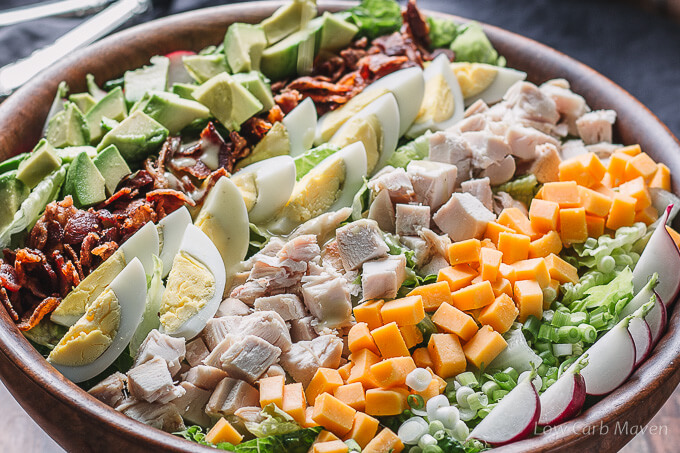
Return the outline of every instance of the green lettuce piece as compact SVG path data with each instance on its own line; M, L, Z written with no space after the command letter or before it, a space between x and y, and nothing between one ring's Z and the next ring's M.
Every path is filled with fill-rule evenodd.
M355 221L363 218L363 213L369 209L371 200L371 192L368 186L368 179L364 177L364 182L361 188L358 190L353 199L352 208L351 220Z
M585 291L586 297L577 303L572 309L572 311L582 311L585 309L593 309L599 307L607 307L612 315L617 315L627 302L621 303L622 299L631 299L633 295L632 270L627 267L622 271L612 280L608 283L604 285L593 286ZM619 306L618 311L615 309Z
M145 308L142 318L142 320L133 335L129 345L130 354L135 357L142 343L153 329L157 329L160 325L160 320L159 313L163 294L165 290L162 278L163 268L163 264L160 258L153 254L153 259L154 267L148 283L148 287Z
M396 149L395 151L386 164L396 168L400 167L405 169L410 161L414 160L422 160L428 157L429 153L429 140L432 133L427 130L424 134L405 144Z
M433 17L428 17L427 21L430 29L429 34L432 49L443 48L449 47L458 35L459 31L459 26L454 22L445 18Z
M317 165L327 157L335 153L341 149L335 145L327 144L323 144L318 147L312 149L301 155L294 158L294 161L296 169L296 180L299 181L303 177Z
M529 174L515 179L495 187L494 189L494 193L501 192L506 192L516 200L520 201L528 207L538 191L538 182L534 174Z
M262 409L261 414L265 419L261 422L257 423L253 422L245 422L246 429L258 438L263 438L275 435L287 434L301 429L301 426L288 414L279 408L273 403L267 405Z
M68 328L52 322L46 317L41 320L35 327L27 331L23 332L24 336L33 343L44 347L51 351L59 342L68 330Z
M482 26L476 22L471 22L459 28L459 34L451 44L450 48L455 54L455 61L485 63L495 65L505 65L505 59L499 56L484 32Z
M563 294L562 303L568 306L575 301L583 298L587 290L595 286L607 284L615 277L615 273L606 274L594 269L585 273L580 277L578 282L574 284L570 283L563 284L560 288Z
M246 255L246 259L251 257L262 249L270 239L271 235L254 224L250 222L249 227L250 231L249 246L248 251Z
M359 28L356 38L365 36L371 39L398 31L402 24L401 9L399 4L393 0L363 0L359 5L349 9L347 12L349 15L348 20Z

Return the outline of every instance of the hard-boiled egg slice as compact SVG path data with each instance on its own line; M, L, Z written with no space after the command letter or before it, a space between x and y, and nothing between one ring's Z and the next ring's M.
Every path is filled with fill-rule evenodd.
M293 157L300 155L311 148L313 143L316 130L317 118L317 114L315 104L311 98L306 98L300 103L283 118L282 122L288 133L290 145L290 155Z
M120 246L120 250L124 253L127 264L134 258L138 258L142 264L147 275L151 275L154 267L153 258L154 255L159 256L160 241L157 228L152 222L148 222Z
M527 73L510 68L500 67L482 63L454 62L450 64L451 68L455 73L461 87L466 107L476 101L481 99L488 104L492 104L501 100L509 88L518 81L525 80L527 76Z
M288 201L295 185L296 179L296 169L294 159L289 156L277 156L249 165L232 176L232 180L245 196L244 198L253 200L252 205L249 209L248 215L251 222L257 224L270 220Z
M50 354L47 360L66 377L76 383L90 379L98 375L111 365L127 346L141 319L145 306L147 288L145 271L139 259L134 258L118 275L104 291L89 305L86 312L69 330Z
M217 248L206 234L194 225L189 225L186 230L179 250L174 259L163 296L160 311L160 332L177 337L183 337L188 340L194 337L203 330L208 320L214 316L222 299L226 282L226 276L224 263Z
M442 54L433 60L424 71L425 90L417 117L406 135L413 137L418 136L428 130L437 131L446 129L462 119L464 115L464 101L460 86L456 77L451 68L448 58Z
M353 117L344 123L328 143L341 147L345 147L358 141L363 143L367 156L367 169L369 174L383 167L395 151L399 138L399 125L400 119L398 105L394 95L388 92L384 94L369 104Z
M192 224L192 218L187 208L184 205L161 220L157 225L160 242L160 258L163 264L163 268L162 277L165 278L169 273L174 257L179 249L184 232L188 225Z

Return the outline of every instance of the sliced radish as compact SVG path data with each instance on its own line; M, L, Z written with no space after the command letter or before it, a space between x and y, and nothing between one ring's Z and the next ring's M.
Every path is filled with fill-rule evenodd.
M628 330L632 338L635 345L636 354L635 367L639 366L648 356L652 347L652 336L651 331L647 323L643 317L632 317L628 325Z
M541 411L538 426L545 426L556 425L568 420L580 411L586 399L586 386L583 377L575 370L568 370L540 396L540 401Z
M669 205L643 251L633 273L634 292L640 291L647 283L649 279L655 272L659 274L659 282L656 291L667 306L673 303L680 290L680 255L678 248L665 227L674 205Z
M520 383L500 401L496 407L475 427L468 437L486 442L494 446L498 446L523 439L530 435L535 429L541 412L539 397L530 379L526 379Z
M667 311L666 306L657 294L656 297L655 304L645 317L645 320L649 326L652 337L652 347L656 344L661 337L663 332L664 332L667 324Z
M645 304L649 302L655 295L654 289L658 283L658 275L653 273L646 283L644 287L637 292L633 298L620 312L620 320L632 314Z
M189 51L176 51L168 54L166 56L169 60L168 78L167 85L169 87L176 83L192 83L193 79L186 70L181 58L190 55L195 55L195 52Z

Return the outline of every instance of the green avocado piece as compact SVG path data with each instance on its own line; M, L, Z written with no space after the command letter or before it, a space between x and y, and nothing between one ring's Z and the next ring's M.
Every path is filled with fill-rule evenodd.
M62 111L58 113L49 121L46 134L47 141L56 148L62 148L68 146L79 146L89 144L90 135L88 126L84 116L77 106L71 102L67 102Z
M495 65L499 63L499 56L483 30L482 26L476 22L470 22L464 26L461 33L455 38L450 47L456 56L456 61L484 63Z
M136 163L142 161L151 153L158 150L162 145L169 133L167 129L156 121L141 111L136 111L107 133L99 144L96 150L100 151L111 145L115 145L126 161L130 163Z
M131 172L129 167L118 150L114 145L110 145L99 153L92 161L105 179L105 187L107 195L110 196L114 194L120 181Z
M243 23L233 23L228 29L225 35L224 42L224 47L225 57L230 68L233 73L247 72L253 70L259 70L261 54L267 43L264 31L261 26Z
M106 96L107 92L100 88L97 84L93 75L88 73L86 76L86 81L89 93L97 102Z
M0 175L0 232L2 232L13 220L15 214L20 207L22 202L27 198L30 193L30 189L20 180L16 178L17 171L15 170Z
M105 117L103 117L101 121L101 126L104 133L105 134L109 132L119 125L121 121L119 121Z
M317 20L310 22L310 26L294 33L272 46L265 49L262 54L261 65L261 72L273 80L280 80L297 74L298 70L298 65L306 61L313 61L320 39L320 33L322 22ZM302 44L305 51L299 56L299 51Z
M181 83L176 83L172 85L171 91L179 96L184 99L195 100L193 94L198 85Z
M20 163L31 154L27 152L26 153L22 153L5 160L5 161L0 162L0 174L13 170L15 170L19 167Z
M151 65L145 66L139 69L126 71L124 75L124 90L126 102L134 103L143 97L146 92L151 90L158 91L164 91L167 85L169 65L169 58L161 56L155 56L150 59Z
M85 115L90 131L90 142L96 145L105 133L101 124L104 117L118 121L121 121L127 117L127 107L121 87L116 87L107 94Z
M347 47L358 32L358 27L339 16L326 11L322 16L323 24L321 30L320 50L335 51Z
M250 154L245 158L239 161L235 168L239 169L251 164L266 159L277 156L290 154L290 144L288 134L286 129L281 122L276 122L259 143L255 146Z
M229 72L229 68L224 55L220 54L211 54L209 55L190 55L182 57L182 61L187 71L196 82L203 83L215 76L221 73Z
M47 140L42 139L36 146L31 153L28 158L22 161L18 168L16 178L20 180L30 188L34 187L48 175L60 167L62 162L60 158L56 153L55 149L49 144Z
M315 17L317 13L316 2L312 0L294 0L277 9L270 17L261 22L261 26L265 33L268 44L271 45L276 43L295 32L304 28L311 19Z
M226 73L222 73L215 76L201 85L195 90L194 95L197 101L209 108L215 118L217 118L225 127L231 131L240 129L240 125L245 121L262 110L262 103L252 94L245 88Z
M86 115L89 111L97 102L91 94L87 93L77 93L69 96L69 101L75 103L81 111Z
M195 120L209 118L210 113L209 109L197 101L184 99L173 93L155 92L147 92L140 102L134 107L135 111L141 111L145 113L150 117L157 121L169 130L170 135L177 135L182 129Z
M80 153L85 152L90 158L94 158L97 154L97 149L93 146L75 146L73 147L68 147L56 150L56 155L61 159L63 163L69 163L73 161Z
M252 72L245 73L233 74L233 79L243 86L260 101L263 107L261 111L268 111L274 106L274 102L270 86L266 78L259 71L250 71Z
M105 180L86 152L81 152L72 162L68 170L62 191L63 196L71 195L73 197L74 205L79 208L90 206L101 202L106 199L105 188Z

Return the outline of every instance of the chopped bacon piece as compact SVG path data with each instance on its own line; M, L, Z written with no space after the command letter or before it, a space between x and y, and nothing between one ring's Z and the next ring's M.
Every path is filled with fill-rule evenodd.
M282 110L280 106L276 105L274 105L270 110L267 117L267 121L272 124L282 121L284 115Z
M91 253L96 256L98 256L102 261L105 261L112 255L116 252L118 248L118 244L113 241L109 241L92 249Z
M9 298L6 290L4 287L0 287L0 300L14 322L19 321L19 316L15 310L13 305Z
M80 253L79 262L75 264L79 269L79 273L81 274L81 278L85 278L82 276L83 270L87 270L89 274L89 272L94 266L92 259L93 258L92 249L96 247L100 240L100 235L94 232L90 232L82 242Z
M84 211L80 210L69 219L64 228L64 232L63 241L67 244L77 244L82 242L89 233L96 232L100 230L98 218L92 210Z
M47 297L34 308L28 317L22 319L20 323L16 326L23 331L28 331L37 325L42 320L44 316L54 311L61 301L61 298L53 297Z
M298 91L286 88L285 90L278 94L274 96L274 100L277 105L281 108L284 114L286 114L293 110L303 98L302 94Z
M155 202L157 211L166 215L178 209L185 204L191 206L195 206L196 204L193 199L182 192L171 189L159 189L147 193L146 196L147 201L151 202Z
M64 247L68 255L70 260L73 264L78 274L79 280L84 280L84 275L79 256L75 251L68 243Z
M0 279L1 287L3 287L10 291L14 292L18 291L21 287L19 283L17 274L13 266L6 263L0 263Z
M405 32L414 39L413 40L420 49L428 49L431 43L429 35L429 26L424 15L417 8L415 0L409 0L405 10L402 13L402 17L404 24Z

